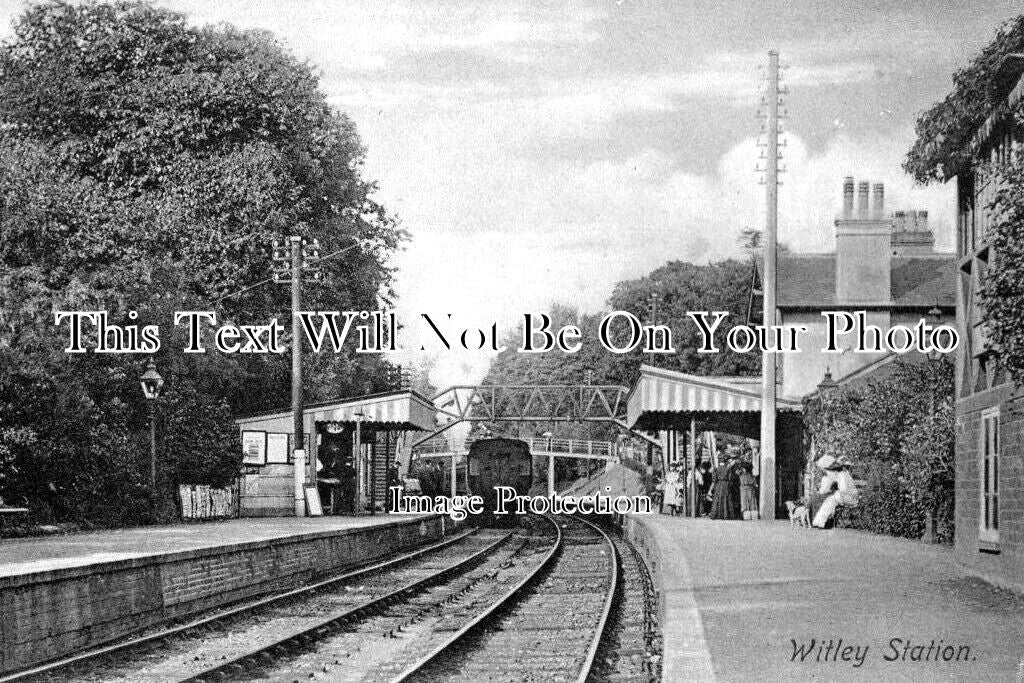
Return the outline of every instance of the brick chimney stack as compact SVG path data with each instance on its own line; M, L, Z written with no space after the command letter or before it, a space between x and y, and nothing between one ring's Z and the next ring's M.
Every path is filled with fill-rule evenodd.
M893 214L893 230L891 240L891 250L894 256L901 257L926 255L934 253L934 236L928 225L928 210L908 210L906 211L898 211Z
M852 200L853 178L847 177L843 183L844 201L843 212L836 220L836 253L835 262L836 284L836 303L842 305L888 305L891 301L892 220L884 215L884 185L875 183L873 206L869 201L872 188L868 180L857 183L857 210L855 215L852 210Z

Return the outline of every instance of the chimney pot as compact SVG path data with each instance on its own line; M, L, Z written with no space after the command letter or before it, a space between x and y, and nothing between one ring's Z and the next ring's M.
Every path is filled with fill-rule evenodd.
M847 219L851 218L853 213L854 193L854 178L851 176L845 176L843 183L843 204L842 217Z
M861 181L858 185L858 218L869 218L869 194L870 184L866 181Z
M914 210L910 210L906 212L907 218L907 229L911 231L918 231L918 212Z
M905 231L907 229L906 222L906 216L905 211L900 210L893 213L893 221L894 231L899 232Z
M884 216L884 183L877 183L873 185L873 195L872 212L874 218L879 219Z

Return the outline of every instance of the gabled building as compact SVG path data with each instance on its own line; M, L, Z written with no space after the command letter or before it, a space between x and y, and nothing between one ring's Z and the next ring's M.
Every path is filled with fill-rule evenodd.
M780 355L779 363L780 396L799 400L813 393L828 371L839 384L855 376L862 379L900 357L891 352L863 353L850 351L854 337L840 338L839 352L823 352L827 337L825 311L864 311L867 323L886 331L897 323L912 327L924 318L931 324L952 323L955 318L955 255L934 252L934 236L928 222L928 211L898 211L886 214L883 184L862 181L855 187L854 177L844 178L842 211L835 221L835 252L823 253L783 253L778 256L777 274L776 323L787 327L806 326L801 353ZM760 263L756 261L749 317L756 322L761 323ZM921 358L913 352L902 357Z
M975 297L995 256L990 246L990 215L987 208L997 189L991 167L1013 160L1020 153L1024 129L1009 111L1024 99L1024 55L1010 55L1003 61L994 84L1004 92L1004 102L975 133L969 144L971 162L958 169L956 183L958 200L957 269L958 323L962 337L956 364L957 417L955 551L960 562L988 580L1024 590L1024 444L1019 437L1024 429L1020 399L1023 393L999 365L984 331L984 314Z

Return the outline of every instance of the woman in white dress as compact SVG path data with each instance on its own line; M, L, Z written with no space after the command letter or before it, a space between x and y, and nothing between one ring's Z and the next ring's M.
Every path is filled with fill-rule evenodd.
M677 515L679 508L683 506L682 489L682 484L677 466L673 465L666 475L664 483L664 505L668 506L672 515Z

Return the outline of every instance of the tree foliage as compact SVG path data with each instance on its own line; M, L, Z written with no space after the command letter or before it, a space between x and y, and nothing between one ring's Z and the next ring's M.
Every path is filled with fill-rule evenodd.
M702 340L699 329L687 313L691 311L724 311L730 314L718 331L722 339L731 327L744 323L749 301L752 267L749 262L727 260L702 266L674 260L639 279L620 282L615 287L608 303L611 310L627 310L644 321L667 325L672 329L676 353L656 356L635 351L620 357L621 375L632 381L636 377L641 363L655 364L659 367L700 375L756 375L760 369L760 355L756 353L738 354L719 343L721 352L705 354L696 351Z
M916 141L907 154L903 167L919 184L948 180L965 164L970 162L970 139L983 122L1004 104L1005 86L997 77L999 67L1004 57L1012 53L1024 53L1024 14L1003 24L992 41L967 65L953 75L954 88L945 98L920 115L916 123Z
M288 359L276 356L182 355L184 329L172 327L173 310L216 310L219 323L264 323L276 315L287 322L289 302L285 287L261 284L269 277L271 240L293 234L320 241L322 254L347 251L323 262L324 283L305 287L304 305L311 309L374 308L393 297L388 259L406 235L374 197L375 185L363 177L364 152L352 122L327 102L313 70L263 32L191 25L184 16L142 2L105 3L48 2L27 8L0 51L0 469L0 492L61 517L96 515L81 507L88 498L109 502L130 499L146 479L145 412L137 382L143 361L130 355L64 355L67 331L53 326L54 310L108 310L114 324L159 324L163 343L157 362L166 382L161 477L165 484L223 482L238 466L237 448L229 438L231 412L254 412L287 403ZM312 400L383 386L389 373L380 359L339 354L317 359L306 376ZM118 488L119 496L96 488Z

